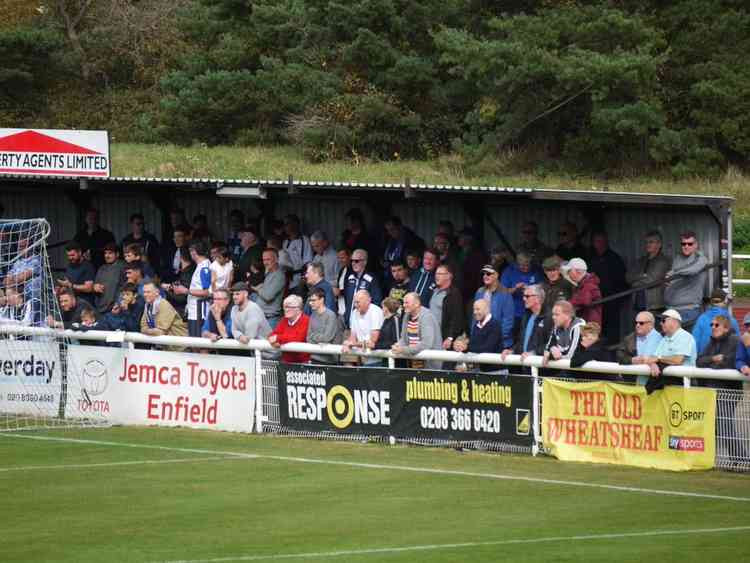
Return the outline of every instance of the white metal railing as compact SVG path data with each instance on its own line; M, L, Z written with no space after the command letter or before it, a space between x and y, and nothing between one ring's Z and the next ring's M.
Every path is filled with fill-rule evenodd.
M732 276L732 280L731 281L732 285L750 285L750 279L737 279ZM732 254L731 256L732 260L750 260L750 254Z
M80 341L96 341L129 346L144 344L160 346L226 350L271 352L276 351L297 352L337 356L343 353L367 357L387 358L392 368L396 358L502 365L532 368L532 373L542 367L560 370L630 375L650 375L650 368L645 365L626 365L609 362L590 361L580 368L571 368L569 360L553 360L544 365L542 356L529 356L524 358L514 353L503 358L500 354L488 353L476 354L437 350L428 350L412 356L395 354L388 350L362 350L354 348L349 352L344 352L341 345L325 344L289 343L277 348L272 347L266 340L252 340L245 344L233 339L222 339L215 342L205 338L170 336L150 336L139 333L116 331L86 331L60 330L38 327L0 326L0 334L40 337L63 337ZM733 369L717 369L682 366L671 366L664 369L663 375L683 378L685 386L690 386L690 380L694 378L750 382L750 378Z

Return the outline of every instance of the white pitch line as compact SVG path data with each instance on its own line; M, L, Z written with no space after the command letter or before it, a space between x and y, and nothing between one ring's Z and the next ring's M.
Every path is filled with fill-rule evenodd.
M655 489L617 485L510 475L421 467L332 460L263 454L247 453L176 447L83 439L43 436L35 436L0 432L0 436L43 441L54 441L129 448L137 448L242 458L249 459L266 459L290 462L331 465L372 469L468 477L498 480L519 481L552 485L591 488L648 494L746 502L750 502L750 497L741 497L682 491Z
M492 541L421 545L321 552L257 555L243 555L205 559L179 560L162 561L157 563L225 563L237 561L253 561L316 558L331 558L347 556L358 556L410 552L418 552L509 545L516 545L559 542L568 542L660 536L720 533L744 531L750 530L750 526L741 526L737 527L713 528L632 532L534 538L511 539Z
M110 467L123 466L146 465L174 464L185 463L215 461L235 460L244 459L236 456L225 456L217 457L212 457L176 458L171 459L155 460L136 460L115 462L111 462L70 464L40 465L9 467L0 467L0 473L37 470L51 470L84 469Z

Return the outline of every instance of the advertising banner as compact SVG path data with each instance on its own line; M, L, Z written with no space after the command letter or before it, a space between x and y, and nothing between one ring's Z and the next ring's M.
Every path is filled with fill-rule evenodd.
M61 381L61 372L59 348L49 343L44 343L27 340L0 340L0 412L18 414L34 414L51 413L56 415L60 403Z
M294 366L280 364L279 369L279 398L282 425L291 429L315 432L325 431L356 434L468 441L477 440L498 441L531 447L533 439L531 405L533 384L531 378L520 376L502 377L482 374L365 368L355 370L333 366Z
M110 173L110 163L108 135L106 131L66 130L24 129L0 129L0 174L45 175L54 175L92 177L108 177Z
M176 426L247 432L251 432L255 405L254 358L87 346L69 346L70 365L79 376L79 383L70 382L66 413L70 417L89 410L115 423L147 425Z
M715 449L715 416L716 394L712 389L669 386L648 396L642 386L629 386L604 382L578 383L545 379L543 385L542 431L545 448L558 459L591 462L608 463L673 470L708 469L714 467Z

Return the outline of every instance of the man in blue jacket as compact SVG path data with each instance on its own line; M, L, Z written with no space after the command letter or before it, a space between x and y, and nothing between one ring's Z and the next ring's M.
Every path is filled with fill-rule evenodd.
M510 293L499 284L499 272L491 265L486 265L482 268L483 282L483 286L477 290L473 300L484 299L489 302L491 317L500 323L502 334L501 349L512 348L513 344L514 302Z
M699 354L703 351L710 341L712 329L711 324L714 318L718 315L722 315L730 318L731 328L736 336L740 337L740 331L738 323L729 313L727 309L727 295L721 288L715 288L711 294L710 299L711 306L696 319L692 332L692 334L696 342L696 348Z

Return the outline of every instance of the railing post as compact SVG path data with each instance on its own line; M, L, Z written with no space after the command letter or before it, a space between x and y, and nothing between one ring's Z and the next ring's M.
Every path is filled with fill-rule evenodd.
M535 456L539 453L539 445L542 441L540 430L540 403L539 399L541 392L540 382L538 374L538 368L535 366L531 366L531 375L533 379L533 392L532 403L533 417L532 415L533 423L534 442L532 445L532 455Z
M263 378L262 355L261 351L256 349L254 352L255 374L255 392L256 396L255 405L255 428L257 433L262 433L263 429Z

